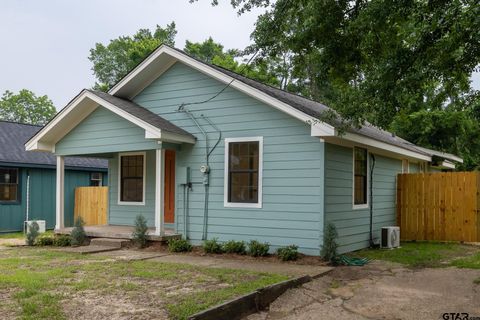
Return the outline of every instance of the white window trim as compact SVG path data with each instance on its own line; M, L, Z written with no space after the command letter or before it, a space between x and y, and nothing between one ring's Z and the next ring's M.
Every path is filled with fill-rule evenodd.
M226 138L224 142L225 144L224 176L224 207L237 208L262 208L263 186L263 137L250 137L230 138ZM258 203L246 203L230 202L228 201L229 167L229 144L233 142L252 142L257 140L259 143L259 153L258 176Z
M370 187L369 189L370 183L370 156L369 149L365 147L361 146L354 146L352 149L352 204L352 210L368 209L370 204L369 202L370 198ZM364 149L366 150L367 162L367 186L366 191L367 195L366 204L355 204L355 148L359 148Z
M144 206L145 204L146 179L146 152L127 152L125 153L119 153L118 156L118 205L131 205ZM132 156L134 155L143 155L143 185L142 202L121 201L121 157L124 156Z

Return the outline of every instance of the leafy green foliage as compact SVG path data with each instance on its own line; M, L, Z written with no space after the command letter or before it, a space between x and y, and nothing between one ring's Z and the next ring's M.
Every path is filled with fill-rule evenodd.
M74 226L71 233L71 245L74 246L79 246L83 245L86 239L86 234L84 228L84 222L81 216L78 216L74 223Z
M277 249L277 254L279 258L283 261L290 261L297 260L298 258L298 246L294 245L291 245Z
M32 92L23 88L16 94L8 90L4 92L0 100L0 118L1 120L38 125L43 125L46 123L55 115L56 111L52 101L46 95L42 96L37 96Z
M232 240L225 242L223 245L223 251L226 253L233 253L242 255L246 254L246 246L244 241L239 241Z
M217 238L212 238L214 239L206 240L204 241L203 245L203 249L205 253L208 253L219 254L223 253L222 245L219 243Z
M39 235L39 226L37 222L35 221L33 221L28 227L26 237L26 242L28 246L33 246L35 243L35 241Z
M52 246L54 243L54 236L50 234L42 234L44 235L40 235L36 240L35 244L39 246Z
M332 223L328 223L325 228L323 239L323 244L320 255L324 260L332 263L336 262L338 256L337 251L338 245L336 241L338 234L335 225Z
M191 244L185 239L170 239L168 242L168 250L171 252L190 252L193 248Z
M269 250L270 246L267 242L263 243L256 240L251 240L248 245L248 254L254 257L259 257L268 255Z
M116 39L111 40L107 46L100 43L95 43L95 48L91 49L89 59L93 64L93 71L97 80L95 88L99 90L106 91L119 81L125 75L142 61L162 43L174 46L175 41L175 37L177 33L175 24L173 21L164 28L158 25L154 31L147 29L141 29L132 36L122 36Z
M54 241L53 245L55 246L62 247L70 246L72 241L72 239L70 235L63 234L61 235L57 235L54 237Z
M476 144L469 145L479 134L480 129L471 122L477 118L471 116L480 110L480 93L471 87L470 76L480 64L480 7L476 0L448 1L390 1L384 0L362 1L309 0L301 1L279 0L274 2L269 0L233 0L232 4L240 14L257 7L267 7L265 14L259 16L252 37L254 44L248 50L259 50L262 57L270 61L286 57L284 71L288 76L286 90L323 102L338 111L349 125L359 125L367 121L379 127L393 131L414 143L452 153L457 153L466 159L463 169L474 169L480 162L480 153ZM413 135L408 133L411 117L421 116L423 121L429 128L424 131L418 125ZM430 127L437 125L432 120L443 111L447 117L431 137ZM456 143L445 144L445 140L455 140Z
M132 239L135 244L141 248L142 248L146 247L148 240L148 229L147 222L144 216L140 214L138 215L137 215L134 223L135 227L134 231L132 235Z

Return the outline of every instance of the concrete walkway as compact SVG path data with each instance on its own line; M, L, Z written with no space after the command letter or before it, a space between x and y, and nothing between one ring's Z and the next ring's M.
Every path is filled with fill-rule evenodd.
M298 276L308 275L314 278L318 277L332 270L332 267L324 266L303 265L280 262L268 262L249 260L219 258L208 256L199 256L176 254L163 253L145 252L134 250L120 250L110 252L100 253L97 255L102 256L110 257L117 260L143 260L148 259L152 261L172 263L187 264L212 268L224 268L273 273L297 277Z

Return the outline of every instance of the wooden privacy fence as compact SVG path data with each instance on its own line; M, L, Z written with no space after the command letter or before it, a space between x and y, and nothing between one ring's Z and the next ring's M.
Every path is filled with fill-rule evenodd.
M476 242L480 241L480 198L479 194L480 186L480 176L478 172L450 172L448 173L439 173L399 174L397 182L397 222L400 227L402 240L428 240Z
M75 190L75 198L74 215L75 221L80 216L84 221L86 225L103 225L107 224L108 193L108 187L77 187Z

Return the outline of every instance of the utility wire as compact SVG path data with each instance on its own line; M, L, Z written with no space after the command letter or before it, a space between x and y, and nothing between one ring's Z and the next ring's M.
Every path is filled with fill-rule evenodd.
M196 105L206 103L214 99L224 92L236 79L232 77L232 80L225 85L221 90L209 98L205 100L201 101L185 103L183 103L179 106L177 111L183 111L184 107L190 105ZM248 66L254 59L260 51L260 48L257 48L257 49L249 59L243 66L241 70L237 73L241 74ZM283 12L287 6L287 5L290 1L291 0L286 0L283 4L283 5L278 16L282 16ZM275 32L279 30L274 30Z

